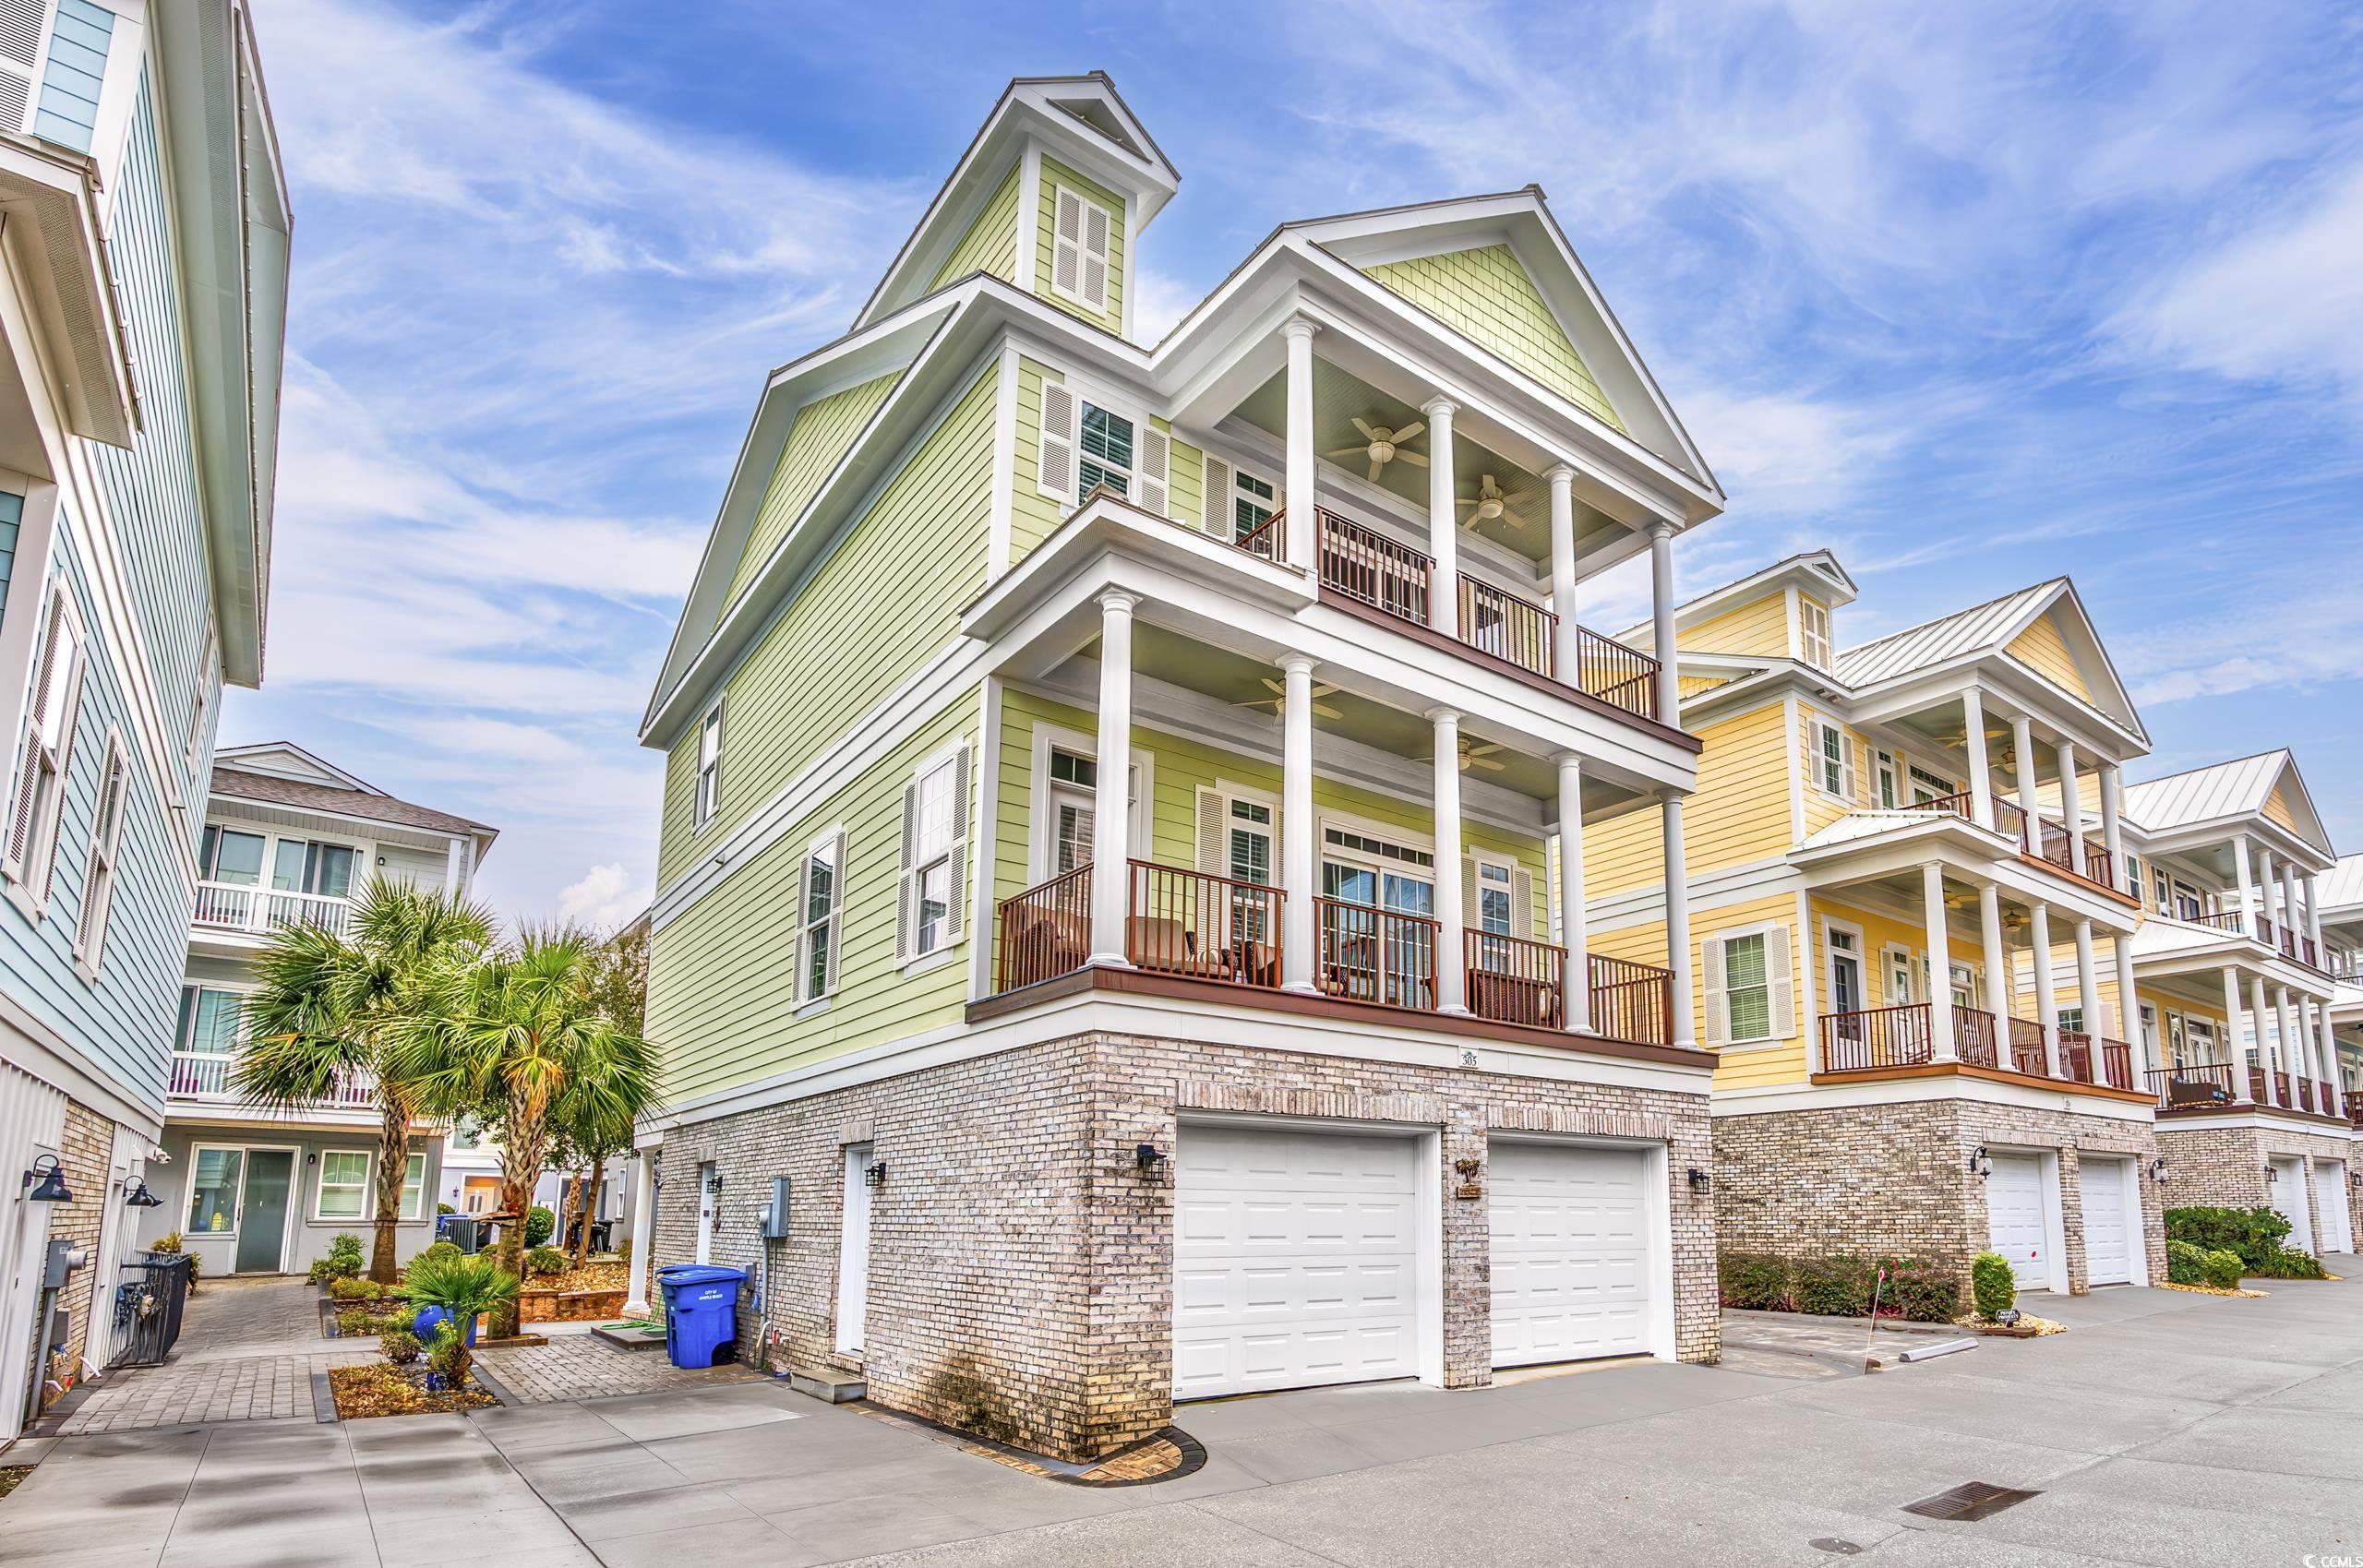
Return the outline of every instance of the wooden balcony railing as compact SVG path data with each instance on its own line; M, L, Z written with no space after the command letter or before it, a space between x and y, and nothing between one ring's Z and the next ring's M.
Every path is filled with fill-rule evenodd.
M1544 607L1481 580L1463 574L1458 577L1458 630L1461 640L1474 648L1507 661L1534 674L1551 677L1555 672L1555 649L1558 617Z
M2034 856L2084 880L2115 890L2113 860L2101 842L2087 835L2072 832L2060 823L2040 819L2033 826L2039 831L2036 841L2026 847Z
M2253 936L2256 940L2268 947L2278 946L2278 927L2271 918L2260 911L2253 914Z
M2277 1097L2277 1103L2285 1107L2292 1107L2296 1105L2290 1073L2276 1071L2273 1076L2273 1083Z
M1325 509L1320 512L1320 584L1393 616L1424 626L1431 624L1429 596L1433 560L1424 553L1400 544L1362 524Z
M2153 1091L2161 1109L2175 1110L2223 1105L2232 1102L2233 1075L2230 1063L2191 1063L2149 1071L2145 1075L2146 1083Z
M1982 1009L1956 1006L1952 1011L1956 1056L1964 1063L1986 1067L1997 1066L1997 1022L1994 1014Z
M2057 1031L2061 1073L2070 1081L2087 1083L2093 1083L2093 1037L2085 1032L2061 1029Z
M1996 830L2007 838L2016 840L2023 846L2026 842L2026 813L2017 805L1997 796L1992 803Z
M1584 692L1637 716L1654 720L1660 718L1658 696L1659 660L1579 626L1575 628L1577 687Z
M2248 925L2239 911L2224 911L2188 917L2185 923L2234 934L2244 934Z
M1279 987L1283 892L1277 888L1134 859L1131 861L1126 957L1135 967L1268 988Z
M2363 1127L2363 1090L2350 1090L2345 1094L2345 1115L2350 1124L2357 1127Z
M1606 1037L1641 1043L1672 1044L1672 975L1668 969L1588 953L1591 1032Z
M2102 1037L2098 1041L2103 1080L2108 1086L2129 1090L2133 1087L2130 1047L2129 1043Z
M2037 1022L2013 1016L2009 1021L2010 1069L2023 1074L2040 1077L2048 1076L2048 1064L2042 1026Z
M1286 564L1286 535L1285 514L1284 510L1275 514L1248 534L1233 539L1234 547L1263 559L1278 564Z
M1314 902L1316 935L1315 985L1326 995L1428 1011L1436 1006L1435 978L1442 928L1435 919L1317 896Z
M2249 1064L2245 1069L2249 1086L2249 1098L2253 1103L2268 1103L2266 1074L2261 1065Z
M1915 1065L1929 1061L1933 1055L1929 1004L1918 1003L1832 1014L1820 1020L1823 1071L1834 1072Z
M1950 815L1967 820L1973 820L1973 797L1967 791L1912 803L1907 808L1931 814Z
M1090 953L1091 868L1088 863L1002 902L998 910L998 945L996 954L996 991L1005 992L1062 976L1084 966Z
M1495 1022L1549 1028L1565 1026L1564 951L1554 945L1477 930L1464 931L1464 952L1466 1004L1474 1015Z

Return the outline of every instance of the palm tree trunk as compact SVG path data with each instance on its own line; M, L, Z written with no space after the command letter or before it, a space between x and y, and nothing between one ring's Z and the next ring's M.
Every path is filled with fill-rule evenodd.
M382 1095L380 1147L375 1203L373 1249L368 1278L378 1284L392 1285L397 1277L397 1227L402 1191L406 1174L411 1112L399 1095Z
M587 1196L582 1200L582 1220L575 1244L573 1262L579 1266L586 1261L590 1248L590 1227L595 1212L593 1206L600 1191L604 1177L605 1155L601 1155L594 1158L587 1189Z

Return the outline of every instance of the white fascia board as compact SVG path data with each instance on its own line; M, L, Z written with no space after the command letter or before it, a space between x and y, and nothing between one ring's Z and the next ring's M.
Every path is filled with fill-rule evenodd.
M2137 945L2134 964L2137 985L2153 979L2187 976L2213 982L2227 965L2239 972L2245 1007L2248 987L2252 980L2261 976L2270 987L2286 987L2295 994L2323 1002L2335 999L2339 985L2324 975L2312 971L2243 938L2226 935L2222 940L2205 945L2143 953Z
M1831 685L1851 693L1850 720L1865 724L1887 722L1960 697L1973 687L2006 716L2022 713L2051 731L2066 735L2081 755L2119 763L2149 754L2148 739L2067 691L2009 654L1988 648L1968 652L1932 665L1855 688L1845 688L1833 676L1826 677Z
M1947 1101L1961 1101L2068 1114L2123 1123L2128 1132L2147 1129L2155 1119L2152 1105L2076 1093L2057 1085L2026 1083L1961 1075L1857 1082L1796 1083L1716 1091L1709 1110L1717 1119L1846 1107L1860 1107ZM2127 1153L2087 1145L2095 1153Z
M2234 835L2246 835L2273 851L2277 859L2292 861L2318 875L2330 870L2336 863L2321 849L2259 812L2240 812L2180 825L2165 832L2141 829L2141 836L2153 855L2165 856L2201 854L2225 847Z
M2069 920L2089 919L2098 933L2129 936L2140 923L2140 911L2027 864L2007 839L1947 814L1931 814L1928 821L1905 823L1891 830L1837 844L1803 848L1792 853L1790 862L1803 872L1808 890L1834 892L1849 885L1913 873L1934 858L1957 880L1971 883L1991 881L2015 903L2045 902Z

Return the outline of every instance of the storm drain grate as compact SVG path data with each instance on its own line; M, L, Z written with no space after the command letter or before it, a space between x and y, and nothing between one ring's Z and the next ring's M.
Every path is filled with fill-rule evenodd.
M2003 1487L1979 1481L1972 1481L1904 1506L1904 1512L1936 1519L1964 1522L1981 1520L2042 1494L2038 1491Z

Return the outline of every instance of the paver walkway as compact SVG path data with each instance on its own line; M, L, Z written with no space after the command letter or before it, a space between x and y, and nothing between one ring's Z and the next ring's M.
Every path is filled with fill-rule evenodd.
M661 1348L631 1350L611 1345L588 1333L553 1333L545 1346L480 1350L475 1357L476 1367L512 1399L528 1404L557 1403L614 1395L704 1388L739 1382L770 1381L761 1372L735 1364L707 1369L682 1369L672 1366Z

